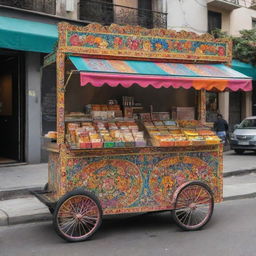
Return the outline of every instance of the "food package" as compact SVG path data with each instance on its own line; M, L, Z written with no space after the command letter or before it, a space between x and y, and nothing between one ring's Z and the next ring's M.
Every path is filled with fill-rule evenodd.
M79 144L79 148L83 148L81 149L86 148L91 148L92 146L93 145L89 142L80 142Z
M115 142L111 141L104 141L104 148L111 148L115 147Z
M203 136L215 136L216 135L215 132L214 132L210 130L198 130L197 133L198 131L198 135Z
M195 130L183 130L183 133L187 136L193 136L191 137L195 136L194 137L199 135L197 131Z
M57 139L57 132L55 131L48 131L48 132L45 136L46 138Z
M206 136L204 137L206 144L220 144L221 141L219 137L217 136Z
M102 148L103 146L103 142L99 141L101 142L91 142L92 148Z

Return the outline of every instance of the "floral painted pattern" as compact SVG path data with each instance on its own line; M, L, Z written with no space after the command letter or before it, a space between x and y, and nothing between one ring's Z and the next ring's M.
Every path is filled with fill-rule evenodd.
M67 161L66 174L65 178L67 182L62 182L67 185L66 192L78 187L83 187L87 190L93 192L100 200L104 213L111 214L123 212L133 212L154 209L154 210L171 209L173 196L178 187L186 182L196 180L200 180L208 184L214 193L215 201L218 202L222 200L222 178L221 165L218 151L194 152L166 153L119 155L90 156L81 158L69 158Z
M208 180L214 178L208 173L213 173L216 168L216 163L211 162L209 166L211 159L202 159L198 157L188 156L181 156L183 155L169 158L166 158L155 165L150 177L150 187L152 191L155 191L154 198L159 202L166 205L170 204L170 198L172 198L173 194L177 189L181 185L188 181L197 180L201 180L209 184L212 181Z
M221 42L207 42L195 40L191 40L169 39L165 38L143 37L127 35L119 35L109 34L73 32L69 32L68 37L68 45L73 46L81 46L89 48L119 49L120 50L142 51L163 52L183 53L196 54L201 54L217 56L226 56L226 44Z
M90 191L91 191L99 196L103 208L109 207L114 208L123 207L132 204L139 196L141 192L142 184L142 179L141 174L137 166L133 162L125 160L117 159L106 159L93 162L85 166L82 171L75 175L73 180L78 187L84 187ZM76 160L69 160L68 165L76 164Z

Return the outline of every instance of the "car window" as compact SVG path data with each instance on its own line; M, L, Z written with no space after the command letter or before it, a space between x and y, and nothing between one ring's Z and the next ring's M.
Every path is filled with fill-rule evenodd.
M256 128L256 119L247 119L243 120L239 126L239 128Z

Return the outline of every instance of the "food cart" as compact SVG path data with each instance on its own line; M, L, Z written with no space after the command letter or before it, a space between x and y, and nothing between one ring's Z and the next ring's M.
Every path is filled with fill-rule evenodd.
M43 191L35 191L35 195L48 207L53 216L54 227L58 235L69 241L80 241L88 239L96 232L102 222L102 216L119 214L165 211L171 211L174 220L183 230L196 230L201 228L210 220L215 203L221 202L223 198L223 182L222 173L223 169L222 152L223 147L218 138L206 125L206 91L242 90L246 91L251 89L251 80L228 67L231 60L231 41L224 39L214 39L209 35L199 35L189 32L178 32L162 29L147 29L139 27L112 25L108 27L94 24L83 27L59 23L59 39L56 51L45 58L45 68L56 65L57 75L56 93L57 97L57 133L51 132L46 135L53 140L45 145L49 155L48 174L48 182ZM134 86L140 90L133 96L144 97L142 90L149 88L152 93L148 96L155 106L162 104L162 99L157 97L161 94L166 96L171 89L172 95L175 90L193 90L195 106L182 106L164 111L154 111L150 105L146 112L141 104L135 103L135 98L122 93ZM106 88L118 91L113 94L107 94ZM83 94L80 88L91 88L87 93ZM169 105L173 102L179 98L174 95L172 100L167 101ZM112 99L121 92L122 99ZM80 102L87 97L86 107Z

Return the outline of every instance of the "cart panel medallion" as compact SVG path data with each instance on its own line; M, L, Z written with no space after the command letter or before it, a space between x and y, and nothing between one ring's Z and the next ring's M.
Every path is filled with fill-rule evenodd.
M205 182L210 183L209 177L211 177L211 182L217 178L213 175L216 168L216 163L212 165L209 165L209 158L207 163L199 158L195 156L179 156L166 158L158 162L155 166L150 176L150 182L149 180L150 189L153 193L154 199L162 205L170 205L170 201L171 201L176 190L180 186L188 181L198 180L202 180ZM211 184L211 187L215 190L214 184ZM208 155L204 154L205 158Z
M99 198L101 202L102 208L119 208L128 206L132 204L139 196L141 192L143 183L141 175L139 170L137 166L132 162L120 159L107 159L94 162L89 164L84 167L82 171L76 177L80 176L77 180L75 177L76 182L76 186L81 187L85 187L89 191L94 192Z

